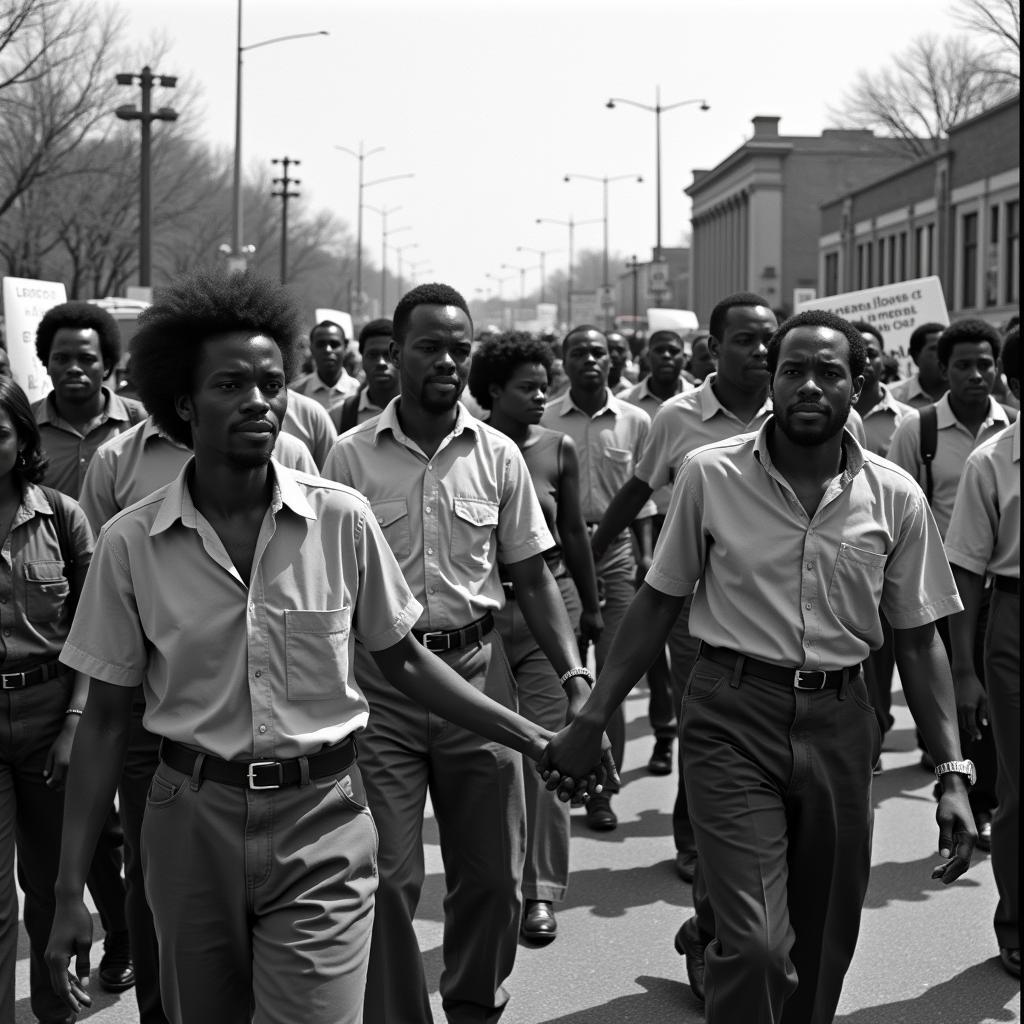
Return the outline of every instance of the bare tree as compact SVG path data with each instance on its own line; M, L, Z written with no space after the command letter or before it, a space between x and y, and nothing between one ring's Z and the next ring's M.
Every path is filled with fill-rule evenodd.
M965 37L938 38L928 34L915 40L907 50L891 59L891 64L875 72L861 71L839 107L829 113L843 127L870 129L903 141L910 156L919 157L938 150L949 129L1006 97L1013 89L1004 72L994 65L988 54Z
M973 32L986 42L995 45L997 52L1002 51L1008 59L1001 67L1008 76L1019 83L1020 77L1020 0L960 0L953 10L962 26Z

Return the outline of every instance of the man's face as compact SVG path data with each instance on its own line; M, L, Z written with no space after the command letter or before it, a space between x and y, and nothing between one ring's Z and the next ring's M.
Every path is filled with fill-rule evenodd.
M684 357L682 342L677 338L670 335L655 335L651 342L648 352L648 359L651 377L660 382L668 384L678 379L682 370Z
M415 306L410 315L404 342L392 342L392 354L397 364L401 394L418 402L424 410L437 414L446 413L455 407L467 381L472 349L472 324L466 313L456 306L430 305Z
M310 341L315 368L321 380L330 386L336 383L341 374L346 346L346 338L343 330L336 326L316 328Z
M194 376L193 393L177 398L178 414L190 423L197 458L209 458L237 468L256 468L269 463L284 417L287 404L286 382L280 350L273 340L250 331L238 331L211 337L203 343Z
M694 341L689 372L699 380L704 380L716 369L716 361L711 351L708 338L702 338Z
M943 372L938 360L938 341L941 332L934 332L927 335L924 345L919 352L915 361L917 366L920 381L927 386L937 386L943 382Z
M883 379L883 349L875 336L867 332L861 332L861 336L864 341L866 353L866 363L864 373L864 382L866 387L870 387Z
M62 327L55 332L47 363L47 367L57 398L72 403L81 403L91 400L99 392L105 374L99 336L96 330L90 328Z
M767 344L778 325L772 309L762 306L736 306L727 310L721 339L711 339L712 353L716 357L718 376L741 390L755 392L766 388L770 382L766 362Z
M781 343L778 363L772 383L772 392L775 420L779 428L790 441L803 447L817 447L832 438L842 430L863 383L863 377L853 378L849 366L849 342L842 333L826 327L800 326L789 331Z
M366 339L362 355L362 367L368 385L380 393L393 391L397 385L398 371L391 358L391 336L372 336Z
M596 331L584 331L570 335L564 349L563 364L572 389L587 391L603 390L607 384L610 366L609 349L604 335Z
M627 365L629 353L628 344L624 336L616 332L609 332L605 337L612 368L617 370L621 373L622 369Z
M979 404L986 401L995 383L996 373L996 363L990 342L965 342L958 342L953 346L945 372L951 399L966 404Z
M514 368L510 377L504 386L492 385L490 389L492 400L492 411L499 411L516 423L532 425L539 423L544 412L548 386L548 373L542 363L521 363Z

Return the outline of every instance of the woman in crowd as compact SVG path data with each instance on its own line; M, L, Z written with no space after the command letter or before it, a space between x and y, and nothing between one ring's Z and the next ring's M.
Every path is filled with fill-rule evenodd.
M578 634L584 642L596 640L602 629L596 578L580 504L578 458L571 438L538 425L545 405L553 356L549 345L525 335L505 335L485 340L473 357L468 388L478 404L489 413L488 424L513 439L523 454L548 525L557 545L544 554ZM524 906L522 935L535 942L550 942L558 932L552 904L563 901L568 882L570 822L568 805L555 800L530 764L525 771L528 837L523 886ZM533 638L516 601L512 583L505 583L506 605L495 619L517 682L520 714L538 724L557 731L564 723L568 704L557 675Z
M45 467L38 428L23 390L8 377L0 377L0 617L2 628L0 639L0 1021L14 1021L18 923L18 904L14 878L14 855L17 848L19 881L25 893L24 919L30 945L31 1010L40 1021L66 1021L67 1009L53 991L43 956L54 912L54 891L60 848L64 780L76 728L87 697L89 680L58 663L92 554L92 533L83 512L74 500L54 490L37 486Z

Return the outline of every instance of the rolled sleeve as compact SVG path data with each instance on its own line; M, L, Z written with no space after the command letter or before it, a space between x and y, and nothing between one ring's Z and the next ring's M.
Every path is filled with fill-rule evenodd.
M700 577L706 556L707 539L703 525L703 504L699 478L689 462L685 464L673 490L669 507L655 550L651 567L645 577L645 582L655 589L671 596L685 596L691 593Z
M945 554L940 533L923 494L916 488L917 493L912 497L895 546L887 562L881 600L881 609L892 626L897 629L914 628L964 610Z
M121 539L103 530L96 545L74 621L60 657L63 663L94 678L120 686L132 687L142 684L148 660L147 646L138 612L130 570L124 556L119 557L116 549L121 543Z

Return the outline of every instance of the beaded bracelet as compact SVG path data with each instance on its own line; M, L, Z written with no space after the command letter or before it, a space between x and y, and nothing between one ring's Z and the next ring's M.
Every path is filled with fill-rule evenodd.
M84 713L84 709L73 707L68 707L64 713L66 715L73 715L82 716Z
M575 677L580 677L585 679L590 689L593 689L595 682L593 675L588 668L582 666L572 668L567 671L560 677L559 681L563 688L568 681Z

